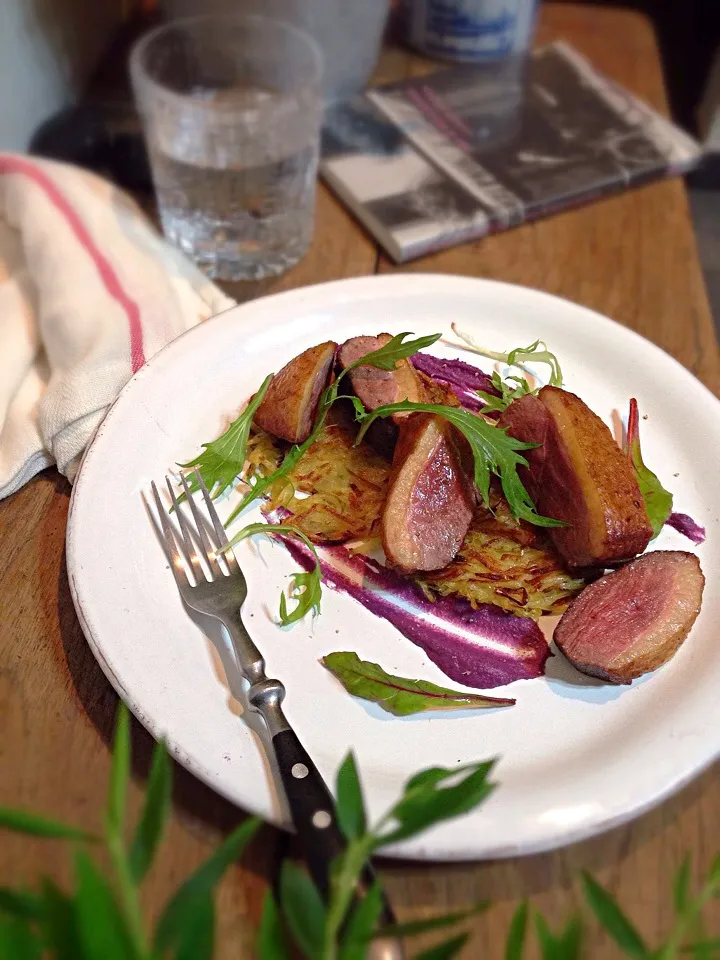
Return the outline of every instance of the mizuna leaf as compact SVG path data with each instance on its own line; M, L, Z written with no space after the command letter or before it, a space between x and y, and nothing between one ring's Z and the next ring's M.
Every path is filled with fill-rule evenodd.
M440 333L426 336L405 342L405 338L411 337L413 333L405 332L394 336L385 344L376 350L365 355L348 365L344 372L362 366L372 366L387 370L394 370L398 361L407 358L433 344L441 337Z
M246 459L246 448L253 417L263 399L273 375L269 374L245 408L221 435L211 442L202 444L204 451L194 459L179 466L186 469L197 468L209 492L216 497L231 485L242 470ZM187 477L191 493L199 488L194 472Z
M291 525L259 522L247 525L232 538L229 544L235 544L250 536L261 534L268 536L281 535L298 539L311 551L315 561L314 569L291 574L290 598L297 602L292 611L288 612L285 595L281 594L279 616L281 626L288 626L298 621L311 611L319 614L322 590L320 564L315 546L303 532Z
M625 450L625 454L630 458L645 506L652 529L653 539L657 537L672 511L673 497L662 485L656 475L644 464L641 453L639 433L639 418L637 401L633 398L630 402Z
M523 442L508 435L505 430L464 409L438 404L403 402L379 406L362 418L362 426L355 443L360 442L371 425L376 419L389 416L395 413L416 411L435 414L449 421L464 435L472 450L474 461L474 482L487 505L488 501L490 476L491 472L499 477L504 494L513 515L539 526L551 527L563 525L561 521L539 515L517 472L518 465L527 465L527 461L517 451L532 448L535 444Z
M520 366L524 363L531 362L548 364L550 368L549 384L558 387L562 387L563 381L562 371L556 355L549 351L546 344L541 340L537 340L528 346L515 348L506 353L488 350L477 343L472 336L460 330L453 322L451 326L453 331L467 346L471 350L479 355L500 363L505 363L511 366Z
M377 366L389 370L394 369L398 360L408 357L439 339L440 333L405 342L403 340L412 334L402 333L394 337L382 347L359 358L342 371L333 382L324 389L319 399L317 412L310 434L302 444L294 444L287 452L283 460L275 470L263 477L257 477L249 483L250 488L231 513L226 522L229 523L251 503L292 470L308 448L314 443L321 431L330 408L340 395L340 386L344 377L351 370L361 365Z
M339 680L352 695L377 703L385 710L398 716L403 716L430 710L451 710L508 706L515 704L515 699L497 698L442 687L428 681L418 680L391 675L376 663L361 660L354 651L339 651L326 654L321 661Z

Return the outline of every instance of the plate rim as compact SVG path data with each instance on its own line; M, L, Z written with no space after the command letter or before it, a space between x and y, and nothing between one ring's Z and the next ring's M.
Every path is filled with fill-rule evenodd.
M403 272L388 274L372 274L323 282L270 294L234 305L186 330L159 350L129 379L108 409L86 447L71 491L66 530L66 568L73 605L88 645L107 679L131 712L157 741L163 733L160 723L142 710L107 662L100 643L85 612L77 578L76 543L77 507L86 473L85 468L108 423L139 381L146 377L189 337L206 335L200 332L230 314L250 313L258 304L282 300L298 302L300 310L304 301L327 297L333 307L354 294L353 288L385 287L389 290L396 286L400 296L409 281L447 287L506 289L510 295L538 297L582 312L588 321L611 325L621 336L672 363L681 377L720 407L720 399L681 362L638 332L591 308L564 297L529 286L486 278L452 274ZM485 843L486 852L480 854L431 843L426 850L421 837L407 850L404 845L382 849L382 857L428 862L452 861L462 862L530 855L553 850L603 833L639 817L677 793L720 758L720 744L718 740L714 753L666 784L665 788L618 814L614 812L601 820L565 828L539 838L536 842L523 841L511 847L492 847ZM169 753L204 784L246 813L255 814L281 828L288 829L281 820L249 802L241 805L215 782L211 771L186 754L179 743L165 737ZM339 289L349 297L333 296Z

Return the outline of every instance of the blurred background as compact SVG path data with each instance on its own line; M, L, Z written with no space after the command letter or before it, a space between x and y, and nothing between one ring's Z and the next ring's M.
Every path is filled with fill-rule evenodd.
M65 159L100 170L132 189L146 186L148 178L127 76L127 52L133 40L151 24L168 17L206 11L217 6L240 12L282 13L284 8L296 16L304 0L273 0L277 11L254 0L215 0L209 5L201 0L2 0L0 7L0 149L34 152ZM687 131L700 138L708 152L704 163L688 179L690 198L704 271L716 321L720 313L720 47L720 3L716 0L637 0L620 4L607 0L601 5L630 7L646 15L653 25L661 55L673 119Z

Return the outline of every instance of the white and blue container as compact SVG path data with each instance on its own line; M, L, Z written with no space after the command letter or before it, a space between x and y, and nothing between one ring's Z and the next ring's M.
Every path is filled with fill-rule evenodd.
M429 56L461 62L484 62L526 52L530 44L536 14L537 0L405 0L404 5L406 39L409 44Z

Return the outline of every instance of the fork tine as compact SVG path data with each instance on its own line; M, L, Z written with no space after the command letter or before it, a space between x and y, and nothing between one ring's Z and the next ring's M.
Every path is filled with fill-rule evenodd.
M218 538L218 548L222 554L228 566L229 572L239 572L240 569L231 546L223 549L228 542L228 537L216 511L210 495L205 483L199 470L196 468L194 472L200 489L202 493L208 513L213 525L216 534Z
M189 558L195 579L196 584L203 580L207 580L198 555L198 550L193 542L191 531L185 514L181 508L174 490L171 477L166 476L166 482L181 533L181 539L185 548L185 556Z
M180 478L184 493L189 504L195 523L196 528L203 547L205 558L213 573L213 577L222 576L226 576L217 558L215 547L208 536L205 521L193 497L185 476L181 471Z
M176 581L179 587L187 585L188 581L187 575L183 566L181 554L179 550L174 532L168 518L166 510L154 481L151 481L151 487L159 520L161 525L166 548L171 560L171 568ZM184 549L183 556L189 564L189 559L184 556Z
M207 521L200 511L196 503L185 476L182 472L180 475L180 481L195 522L195 526L202 541L205 552L210 560L217 560L216 550L215 549L217 545L212 542L207 530Z

